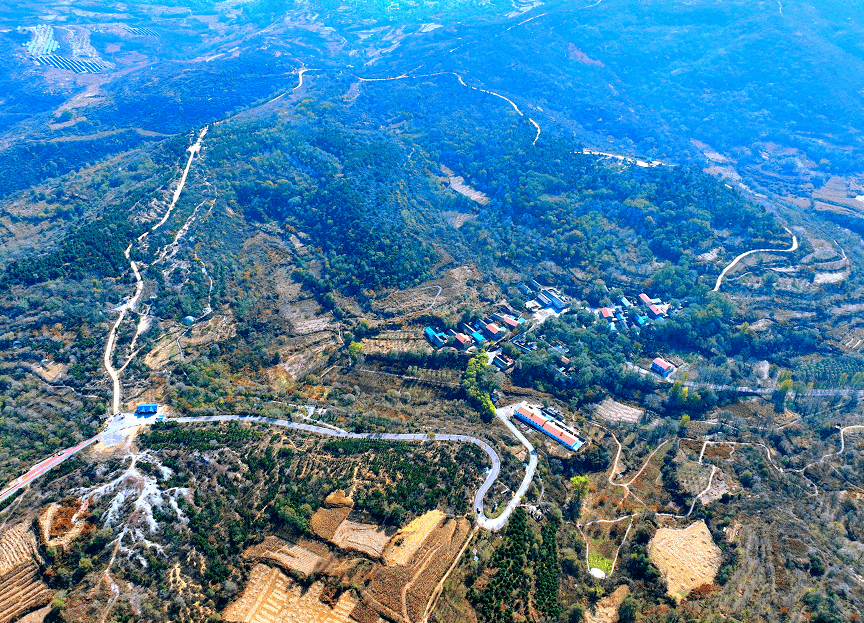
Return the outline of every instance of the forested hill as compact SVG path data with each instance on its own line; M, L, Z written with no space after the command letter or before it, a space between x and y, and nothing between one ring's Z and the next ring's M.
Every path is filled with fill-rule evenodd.
M273 222L286 237L298 231L317 254L316 289L349 293L415 285L434 276L430 270L446 255L460 262L471 261L490 269L502 264L521 270L546 260L602 278L614 263L616 275L644 282L638 267L654 259L671 262L678 275L663 288L680 297L700 283L692 258L718 245L718 234L729 248L769 244L785 234L773 217L715 179L685 167L644 168L607 163L581 153L581 145L551 129L534 142L534 128L494 96L464 88L450 76L365 85L355 100L345 101L326 74L318 79L322 86L296 105L259 118L218 124L206 138L204 163L219 189L219 202L258 223ZM109 218L74 231L53 253L7 265L1 282L6 286L92 271L113 276L126 270L121 251L132 235L134 192L124 205L112 208ZM491 199L481 206L445 189L440 180L442 165L450 168ZM458 231L447 224L444 214L455 212L473 217ZM171 182L155 172L151 187ZM171 153L179 153L183 139L171 140ZM140 178L142 171L134 166L128 175Z

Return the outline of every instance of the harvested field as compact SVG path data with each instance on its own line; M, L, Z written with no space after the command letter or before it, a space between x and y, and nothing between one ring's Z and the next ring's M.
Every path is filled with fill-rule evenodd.
M374 558L380 558L390 538L387 534L376 525L360 523L346 520L341 523L331 539L332 543L342 549L358 551Z
M621 422L634 424L638 422L644 414L644 409L629 406L615 401L610 398L605 398L596 408L595 415L610 422Z
M484 193L473 188L465 184L465 179L461 176L456 176L452 170L441 164L441 171L447 176L446 178L452 190L481 205L485 205L489 203L490 199Z
M0 623L8 623L33 610L49 603L53 594L40 579L38 555L36 549L36 538L25 522L5 530L0 540Z
M36 540L26 523L21 523L5 530L0 538L0 574L4 574L20 564L37 556Z
M389 566L396 565L407 565L413 556L421 546L427 537L445 518L444 514L437 509L428 512L417 518L401 529L391 540L384 554L385 563Z
M353 500L345 496L343 490L337 490L327 496L324 502L324 507L318 509L311 519L309 525L311 530L318 536L326 540L331 540L334 536L340 526L350 513L353 507Z
M321 582L315 582L306 590L296 584L278 570L259 563L253 569L247 581L246 587L240 597L225 608L222 613L222 620L235 623L345 623L357 602L350 591L342 593L331 607L326 601L333 601L324 595L325 585Z
M682 530L660 528L649 545L649 557L658 568L667 584L667 593L676 600L684 598L692 589L702 585L712 584L721 562L721 550L716 546L704 521L698 521Z
M272 562L286 570L296 572L304 576L308 576L324 567L325 563L323 558L307 549L295 544L288 543L274 536L268 536L263 543L248 548L243 552L243 556L248 559L260 560Z
M630 591L627 585L620 585L614 592L600 600L591 611L586 612L582 621L585 623L615 623L618 619L618 609L621 603Z
M405 623L418 622L421 618L426 605L435 587L444 574L467 537L470 530L470 524L466 519L455 520L451 519L439 524L428 536L413 557L410 567L399 565L374 569L372 580L362 594L368 604L386 618Z
M331 540L341 525L350 513L352 508L331 508L333 509L320 508L315 512L310 521L309 526L312 531L318 536L326 540Z

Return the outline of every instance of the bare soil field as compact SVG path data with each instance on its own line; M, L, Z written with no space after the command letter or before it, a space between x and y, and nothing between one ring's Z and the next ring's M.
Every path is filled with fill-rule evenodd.
M596 407L595 414L598 417L611 422L621 422L634 424L638 422L644 414L644 409L629 406L613 400L610 398L606 398Z
M676 600L683 599L692 589L702 585L712 583L721 564L722 556L720 548L716 546L704 521L698 521L682 530L660 528L649 544L649 558L657 566L666 582L668 594Z
M615 623L618 619L618 609L621 603L630 591L627 585L620 585L614 592L600 600L591 611L586 612L583 619L583 623Z

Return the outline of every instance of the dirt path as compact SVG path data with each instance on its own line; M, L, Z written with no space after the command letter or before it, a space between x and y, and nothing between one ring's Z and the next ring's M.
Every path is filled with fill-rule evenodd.
M186 182L194 157L200 152L203 139L208 130L208 126L204 126L200 133L196 142L188 148L189 156L183 173L177 187L174 192L171 203L163 218L149 231L154 232L162 226L167 221L181 194ZM142 240L146 233L138 239Z
M116 333L118 328L124 320L127 311L134 310L142 295L144 284L136 263L130 259L131 243L124 252L125 257L130 262L130 266L136 279L136 291L133 297L121 306L119 316L112 327L106 342L103 362L107 372L112 380L113 389L112 394L112 410L111 415L118 414L121 394L121 390L119 378L119 371L114 368L112 362L113 354L116 343Z
M798 248L798 240L796 235L791 232L787 227L783 227L792 237L792 243L789 249L754 249L743 253L739 255L726 266L718 277L713 291L719 291L723 279L729 271L733 268L744 258L752 254L761 252L780 253L795 252Z
M142 318L137 325L130 349L130 356L119 370L114 368L112 362L116 343L117 331L129 311L134 313L143 293L144 282L139 271L138 264L130 258L132 244L123 252L136 279L136 290L134 296L119 307L120 314L110 331L106 343L103 359L105 369L112 381L112 408L111 415L119 413L121 395L120 374L129 364L138 352L133 350L138 338L150 325ZM149 230L140 235L136 241L141 242L151 233L156 231L167 221L183 190L193 161L196 155L200 153L202 141L209 127L205 126L201 131L195 143L188 148L189 156L180 180L173 194L172 200L165 214L160 221ZM184 235L201 205L199 205L177 234L172 243L166 246L157 262L163 260L170 249L176 246L178 239Z

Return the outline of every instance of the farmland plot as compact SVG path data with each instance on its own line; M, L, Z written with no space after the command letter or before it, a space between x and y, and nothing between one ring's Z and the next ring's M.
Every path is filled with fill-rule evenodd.
M666 582L668 594L676 600L682 599L695 587L712 583L721 564L722 556L720 548L716 546L704 521L698 521L682 530L660 528L649 544L649 558L657 566Z

